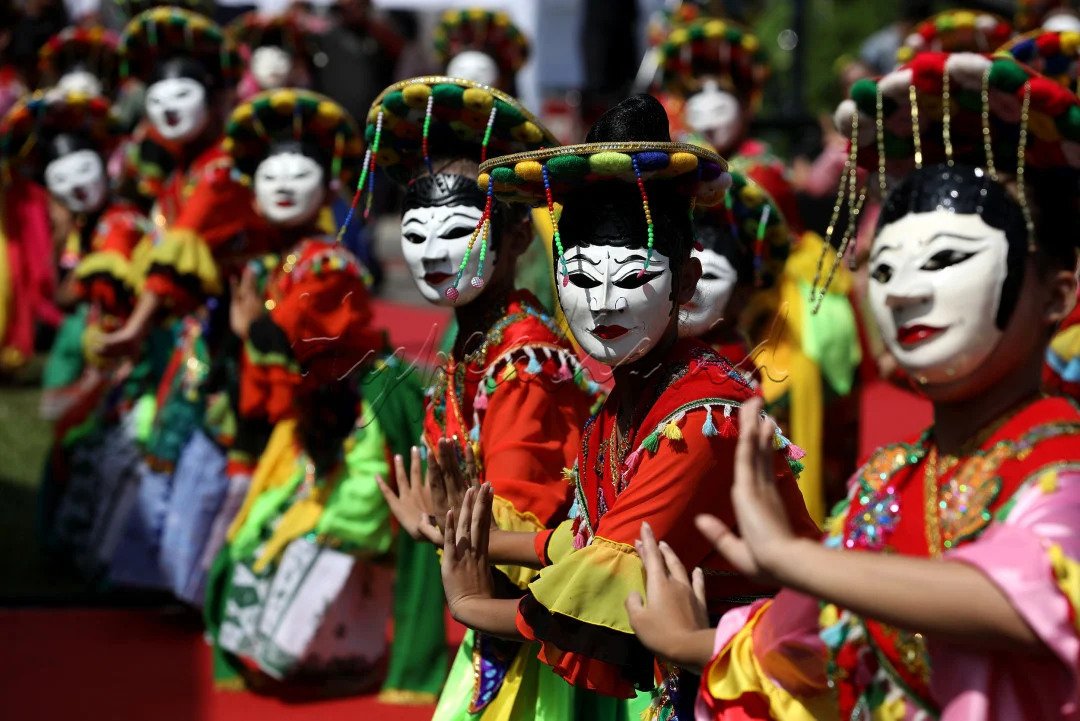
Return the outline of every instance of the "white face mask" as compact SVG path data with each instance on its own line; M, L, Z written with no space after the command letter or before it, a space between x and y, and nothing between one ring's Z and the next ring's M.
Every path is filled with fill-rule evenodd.
M1080 17L1071 11L1067 10L1063 10L1049 15L1045 20L1042 26L1042 30L1054 32L1080 32Z
M564 255L568 277L568 283L558 282L559 301L571 329L580 346L591 356L611 367L637 361L657 344L668 327L672 310L672 288L673 278L668 258L654 250L647 273L639 277L646 258L646 249L596 245L572 247Z
M261 162L255 171L254 180L254 195L259 212L269 221L277 226L292 227L303 225L312 221L322 206L324 195L324 172L321 166L311 158L297 152L285 152L272 155Z
M705 136L718 150L728 149L737 139L741 129L742 111L739 102L733 95L720 89L715 81L708 80L702 90L688 98L685 107L686 122L693 131Z
M715 251L694 249L692 256L698 258L702 267L702 275L697 284L694 295L690 302L684 305L679 327L680 337L698 337L704 335L724 318L724 313L733 294L738 280L737 272L728 259Z
M198 136L207 126L209 119L206 90L201 83L189 78L169 78L151 84L147 90L145 105L148 118L161 135L167 140L186 142Z
M976 215L937 210L910 214L882 228L873 244L870 265L869 301L887 347L901 366L921 382L933 384L949 382L972 374L988 358L1003 335L995 323L1007 270L1008 243L1004 231L991 227Z
M45 183L50 193L65 207L73 213L95 212L103 206L107 196L108 182L102 160L98 154L91 150L85 149L68 154L49 163L44 170Z
M497 85L499 78L499 67L492 57L482 52L473 50L466 50L453 57L449 62L446 69L447 76L469 80L485 85L492 86Z
M458 296L453 301L446 296L446 290L454 285L461 262L466 253L471 236L482 216L482 210L471 205L417 206L406 211L402 219L402 248L405 261L422 295L428 302L445 306L463 306L476 299L483 289L474 287L470 281L476 275L479 264L481 238L476 241L461 281L457 284ZM494 272L495 252L489 247L485 260L482 277L486 284Z
M99 78L87 70L80 69L64 74L57 80L56 89L65 93L75 93L90 96L100 96L103 91L103 86Z
M250 69L253 76L260 89L264 90L280 88L286 86L292 69L293 63L291 56L284 49L274 46L263 46L255 49L252 54L250 62Z

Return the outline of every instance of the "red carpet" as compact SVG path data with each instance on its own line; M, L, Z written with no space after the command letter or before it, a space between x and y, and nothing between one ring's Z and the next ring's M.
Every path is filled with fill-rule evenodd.
M217 691L212 688L209 648L191 624L159 610L80 610L0 610L0 695L4 700L3 718L9 721L58 721L65 719L92 721L358 721L377 718L392 718L398 721L422 721L430 718L433 707L388 706L377 702L375 695L349 699L292 704L247 693ZM451 632L460 641L460 626Z

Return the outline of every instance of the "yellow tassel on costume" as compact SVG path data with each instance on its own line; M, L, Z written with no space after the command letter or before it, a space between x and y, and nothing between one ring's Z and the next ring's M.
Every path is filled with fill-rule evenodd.
M662 432L665 437L670 440L675 441L683 440L683 435L680 429L674 420L671 420L665 425Z
M832 604L823 605L819 615L819 627L824 628L829 628L837 623L839 616L838 610L836 606Z
M1048 470L1040 475L1038 481L1041 491L1046 494L1052 493L1058 490L1058 475L1056 470Z
M509 381L514 380L517 376L517 371L516 366L512 363L508 363L503 373L503 381Z

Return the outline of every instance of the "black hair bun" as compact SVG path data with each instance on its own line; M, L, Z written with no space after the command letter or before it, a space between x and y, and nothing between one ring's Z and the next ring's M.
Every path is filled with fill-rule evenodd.
M618 142L671 142L668 118L667 114L660 102L649 94L639 94L625 99L607 111L593 124L586 137L586 142L591 143Z

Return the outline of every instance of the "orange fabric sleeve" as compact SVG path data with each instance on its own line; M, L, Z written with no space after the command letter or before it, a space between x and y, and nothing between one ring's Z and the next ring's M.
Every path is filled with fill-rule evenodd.
M557 382L542 376L532 376L519 372L517 379L502 382L491 397L480 431L480 443L484 467L484 479L492 484L495 494L507 500L518 513L534 515L539 527L554 525L563 519L572 501L572 488L563 477L562 470L572 464L578 452L582 426L588 415L589 401L587 395L570 382Z

